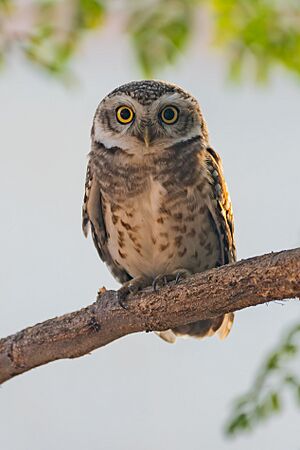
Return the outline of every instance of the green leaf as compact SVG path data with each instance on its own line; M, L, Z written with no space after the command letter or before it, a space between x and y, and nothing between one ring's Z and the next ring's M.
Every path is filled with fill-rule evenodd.
M276 352L269 357L269 358L266 366L267 370L272 371L270 370L275 370L279 368L279 364L280 354L277 352Z
M99 27L102 23L104 19L105 12L105 8L103 2L98 0L78 0L78 12L77 19L79 27L85 29L94 29Z
M279 412L281 408L281 404L280 397L278 392L272 392L270 395L270 401L271 407L273 412Z
M248 417L245 413L241 413L241 414L234 418L228 425L226 429L226 433L229 435L233 435L242 430L243 431L247 430L248 432L251 428L251 425Z
M289 366L293 364L298 354L299 347L300 329L299 324L295 325L287 333L285 338L281 339L277 349L270 354L266 359L258 373L250 390L236 401L233 408L232 417L226 429L228 434L236 434L243 431L243 427L240 426L241 417L246 416L250 428L253 429L257 424L262 423L273 415L282 411L283 397L284 392L290 390L295 397L300 407L300 384L299 375L290 371Z

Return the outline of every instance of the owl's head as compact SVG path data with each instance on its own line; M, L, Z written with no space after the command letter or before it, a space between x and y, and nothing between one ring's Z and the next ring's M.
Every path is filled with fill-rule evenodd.
M120 86L105 97L98 106L94 119L92 131L92 140L102 144L107 148L118 147L129 153L140 154L147 152L155 152L160 149L168 147L185 140L200 136L203 142L207 143L208 135L207 128L196 99L179 87L162 81L146 80L142 81L136 81Z

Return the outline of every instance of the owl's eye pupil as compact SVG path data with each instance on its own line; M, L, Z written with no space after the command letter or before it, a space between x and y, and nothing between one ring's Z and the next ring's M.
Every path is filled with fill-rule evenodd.
M176 106L166 106L162 111L160 115L161 119L164 123L169 125L173 124L178 120L179 112Z
M172 121L174 119L175 115L175 114L174 110L170 108L166 108L164 112L164 118L168 121Z
M130 110L126 108L124 108L120 113L121 118L124 120L128 120L130 118L131 114Z
M124 106L120 106L116 111L116 116L118 121L122 124L128 124L133 121L134 117L134 113L132 109L130 107Z

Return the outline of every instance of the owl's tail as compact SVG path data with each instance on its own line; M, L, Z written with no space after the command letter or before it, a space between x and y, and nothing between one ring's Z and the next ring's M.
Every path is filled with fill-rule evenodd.
M229 333L231 329L234 319L234 313L229 313L213 319L203 320L187 324L187 325L176 327L176 328L160 332L156 332L157 335L166 341L170 343L175 343L177 336L184 337L192 337L200 339L209 336L213 336L216 332L220 339L224 339Z

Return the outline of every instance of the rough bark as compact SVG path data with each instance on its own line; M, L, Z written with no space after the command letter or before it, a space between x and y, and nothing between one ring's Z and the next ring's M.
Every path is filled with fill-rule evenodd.
M211 318L226 313L275 300L300 297L300 248L259 256L192 276L176 285L172 283L157 291L149 289L128 298L128 309L124 309L119 306L115 291L104 291L95 303L78 311L55 318L25 329L15 334L0 340L0 383L33 368L58 359L79 357L130 333L153 330L163 330L188 323L192 321Z

